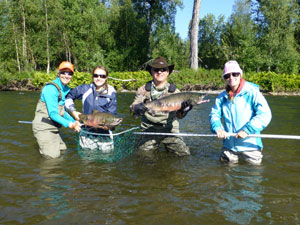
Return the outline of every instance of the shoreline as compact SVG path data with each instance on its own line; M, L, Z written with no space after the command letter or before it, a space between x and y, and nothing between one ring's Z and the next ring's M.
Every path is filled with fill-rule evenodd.
M36 86L31 85L28 87L6 87L0 86L0 91L22 91L26 92L33 91L33 92L37 91L41 91L41 89L34 87ZM267 92L262 90L260 91L264 94L262 95L277 96L300 96L300 92ZM204 90L206 89L196 90L192 90L194 89L188 90L182 89L179 91L186 92L197 92L205 94L213 94L217 95L221 93L225 89L215 90L210 89ZM117 91L117 93L134 93L137 91L128 90L124 89L120 91Z

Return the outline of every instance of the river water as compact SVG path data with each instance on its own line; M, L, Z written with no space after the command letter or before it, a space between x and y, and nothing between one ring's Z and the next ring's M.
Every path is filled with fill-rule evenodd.
M270 139L263 139L264 147L264 158L261 166L254 166L244 163L233 166L222 164L218 159L222 142L214 137L186 137L185 141L190 148L192 155L187 157L178 157L161 150L152 161L145 161L135 152L127 158L115 163L106 163L84 160L78 155L74 133L66 129L61 130L68 149L60 159L47 160L40 157L30 124L21 124L17 121L29 121L33 119L35 107L39 96L38 92L0 92L0 224L156 224L296 224L300 224L300 140ZM272 111L273 118L269 126L264 130L263 134L275 134L300 135L300 97L266 96ZM194 108L181 123L181 132L187 133L210 134L208 115L216 96L210 95L211 102ZM118 98L118 112L124 119L124 124L138 125L140 120L130 116L128 107L134 98L134 93L119 93Z

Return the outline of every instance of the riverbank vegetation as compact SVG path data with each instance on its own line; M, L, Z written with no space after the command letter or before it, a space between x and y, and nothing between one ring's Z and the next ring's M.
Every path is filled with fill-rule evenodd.
M198 59L200 68L197 72L190 70L190 36L184 40L175 31L175 17L178 7L184 7L181 0L71 0L5 0L0 2L0 83L3 90L13 86L31 89L38 89L47 81L55 77L55 71L60 62L66 60L73 62L76 69L72 85L82 84L90 77L89 73L95 65L103 65L107 67L112 77L123 79L139 79L134 82L125 82L114 80L109 81L119 90L125 89L132 90L150 78L147 72L143 71L149 60L158 56L164 56L169 63L174 63L176 72L169 77L180 87L185 90L192 89L216 89L223 88L223 82L220 76L222 67L226 61L233 59L237 60L245 72L245 78L259 84L263 90L275 92L288 91L286 92L299 91L300 47L300 2L292 0L271 0L267 1L249 0L236 0L231 16L226 21L224 16L216 17L210 13L206 15L199 21L198 50Z
M222 79L222 70L210 70L200 69L196 71L189 69L184 69L180 71L174 71L169 77L170 82L174 82L179 89L187 91L195 90L199 91L220 90L224 88L224 82ZM281 93L279 92L292 93L300 93L300 75L292 74L279 74L272 72L262 72L258 73L246 73L243 75L246 80L253 82L259 85L262 91L266 92ZM0 79L0 90L39 90L48 82L54 79L58 75L54 71L48 74L45 72L35 72L33 73L17 73L13 76L5 76ZM112 85L119 91L134 91L143 84L152 79L148 71L138 71L136 72L110 72L110 78L108 82ZM75 72L69 86L73 88L78 85L91 83L92 79L91 74L84 72Z

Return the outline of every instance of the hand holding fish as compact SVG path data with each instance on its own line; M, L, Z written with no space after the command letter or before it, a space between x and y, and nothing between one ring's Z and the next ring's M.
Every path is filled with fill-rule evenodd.
M193 106L189 101L183 101L181 105L181 109L177 111L176 116L177 118L181 119L185 117L190 110L192 110Z
M148 109L146 108L148 107L145 107L144 103L140 103L135 105L134 106L133 110L135 115L139 116L143 116Z
M80 120L79 116L81 113L77 111L73 111L72 113L72 117L73 116L75 120L79 121Z
M186 106L181 104L185 101L187 103L183 103L190 106L195 105L203 104L209 102L209 100L205 100L203 99L207 96L202 94L194 92L180 92L182 93L177 93L169 95L166 96L156 100L145 103L144 106L149 109L150 112L155 114L157 112L169 113L168 112L181 110Z
M74 122L69 124L69 128L74 130L76 132L80 132L81 128L81 124L77 121Z
M181 105L181 109L182 111L188 113L186 112L190 111L193 107L194 106L187 101L183 101Z

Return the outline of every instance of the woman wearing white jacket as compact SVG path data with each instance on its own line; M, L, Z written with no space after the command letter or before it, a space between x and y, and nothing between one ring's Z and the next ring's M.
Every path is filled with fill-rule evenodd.
M223 78L226 83L226 90L219 94L209 116L212 132L217 134L218 138L223 138L223 147L220 159L221 161L237 163L240 158L253 164L260 164L263 156L262 151L263 147L261 138L248 137L249 134L259 134L269 123L272 117L270 108L266 100L260 91L258 85L246 81L242 78L243 72L237 62L232 60L227 62L224 67L223 74ZM231 133L237 133L236 137L227 137L226 132ZM221 121L222 117L224 117L224 126Z

